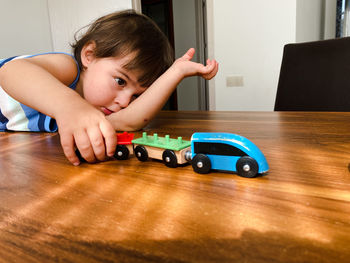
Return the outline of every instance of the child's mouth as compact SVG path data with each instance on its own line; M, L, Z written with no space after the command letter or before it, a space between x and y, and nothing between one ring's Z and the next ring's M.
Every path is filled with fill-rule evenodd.
M102 110L105 115L109 115L113 113L114 112L104 107L102 107Z

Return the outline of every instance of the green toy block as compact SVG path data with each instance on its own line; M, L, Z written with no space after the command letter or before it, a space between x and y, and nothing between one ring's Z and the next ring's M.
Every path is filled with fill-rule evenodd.
M171 139L169 135L165 135L165 137L158 137L158 133L154 133L153 136L147 135L147 133L143 131L142 137L135 139L132 140L132 143L136 144L149 146L166 149L177 151L181 150L191 145L191 141L182 140L182 137L178 137L177 139Z

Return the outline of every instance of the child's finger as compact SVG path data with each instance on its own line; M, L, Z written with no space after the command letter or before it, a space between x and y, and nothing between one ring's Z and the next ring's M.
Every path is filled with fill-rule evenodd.
M94 155L99 161L103 161L106 157L106 150L104 140L100 130L98 127L91 127L87 132Z
M80 164L80 160L79 159L75 153L74 148L74 139L72 135L68 135L60 134L60 139L62 148L66 157L72 164L76 166Z
M213 64L210 71L202 76L206 79L210 79L212 78L217 74L218 70L218 66L219 66L217 62L214 59Z
M96 161L92 145L91 146L90 140L87 133L84 131L80 131L74 134L75 143L82 157L88 162L92 163Z
M115 131L112 126L112 125L107 121L100 124L100 128L105 141L106 151L107 155L111 157L114 155L116 149L117 143L117 137Z
M203 76L209 74L215 69L215 60L209 60L208 58L207 63L207 65L202 68L201 72Z
M213 69L209 74L209 76L213 77L217 74L219 65L218 62L215 61L215 65Z

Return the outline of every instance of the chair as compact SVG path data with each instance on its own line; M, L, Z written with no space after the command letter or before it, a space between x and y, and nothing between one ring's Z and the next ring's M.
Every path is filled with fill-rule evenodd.
M285 45L284 50L274 110L277 111L342 111L346 112L350 111L350 37L343 38Z

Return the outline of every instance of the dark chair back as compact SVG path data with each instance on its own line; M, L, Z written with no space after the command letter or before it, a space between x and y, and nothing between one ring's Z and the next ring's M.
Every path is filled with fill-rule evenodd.
M278 87L275 104L275 111L350 111L350 37L335 39L285 45L279 79Z

